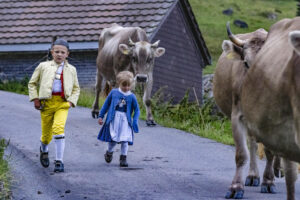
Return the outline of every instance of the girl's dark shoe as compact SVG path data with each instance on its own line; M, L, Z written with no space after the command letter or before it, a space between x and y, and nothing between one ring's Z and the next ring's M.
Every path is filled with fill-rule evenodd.
M128 157L125 155L120 155L120 167L128 167L128 164L126 158Z
M106 153L104 155L105 160L108 164L109 163L112 161L113 157L113 152L110 152L106 151Z
M62 161L59 160L55 160L55 165L54 172L64 172L64 163L63 165Z
M49 167L49 162L50 164L48 156L48 152L42 152L41 147L40 148L40 162L42 166L46 168Z

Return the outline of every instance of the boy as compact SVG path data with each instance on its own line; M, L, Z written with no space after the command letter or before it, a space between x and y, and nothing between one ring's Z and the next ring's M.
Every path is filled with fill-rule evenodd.
M40 151L40 161L42 166L46 168L49 166L48 150L48 146L53 137L55 141L56 153L55 165L54 172L64 172L63 156L65 145L65 138L64 129L68 113L68 108L76 106L80 91L77 75L76 68L68 63L66 59L69 54L69 45L67 41L59 38L52 44L51 52L53 60L40 63L33 73L28 85L30 101L34 101L34 105L35 109L40 110L41 116L41 130L42 128Z

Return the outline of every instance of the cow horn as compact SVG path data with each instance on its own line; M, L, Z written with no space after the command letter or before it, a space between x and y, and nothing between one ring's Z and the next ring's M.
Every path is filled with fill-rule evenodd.
M155 43L151 44L152 49L153 48L157 48L159 44L160 40L156 41Z
M129 39L129 46L135 46L135 44L131 39L130 37Z
M228 21L226 25L227 31L228 36L231 41L236 45L240 47L244 47L243 46L245 43L246 42L238 38L231 32L230 27L230 22Z

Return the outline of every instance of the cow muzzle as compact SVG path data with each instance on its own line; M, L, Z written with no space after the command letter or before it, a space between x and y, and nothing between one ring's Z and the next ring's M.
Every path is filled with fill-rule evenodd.
M139 83L144 83L148 82L148 76L145 74L137 74L135 77L135 81Z

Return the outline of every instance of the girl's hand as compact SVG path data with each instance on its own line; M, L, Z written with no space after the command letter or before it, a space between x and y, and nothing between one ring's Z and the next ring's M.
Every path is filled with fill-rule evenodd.
M100 118L98 120L99 125L103 125L103 120L104 119Z

